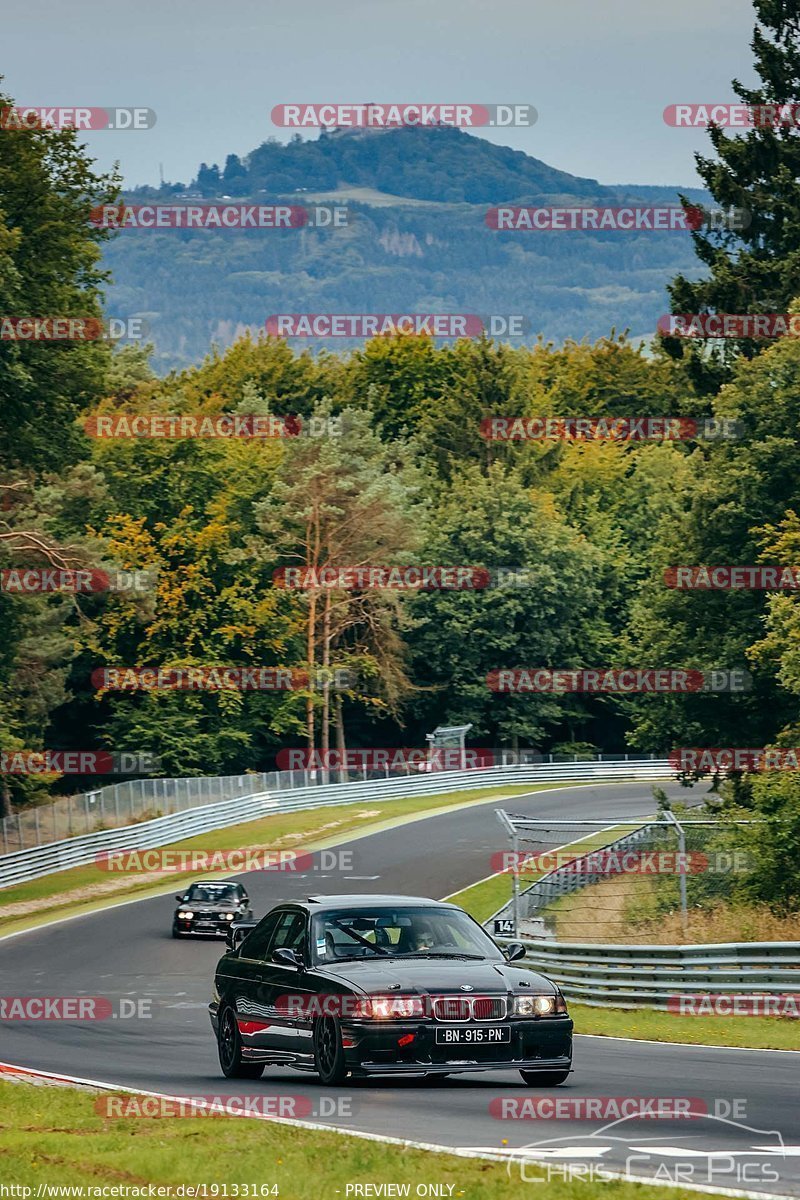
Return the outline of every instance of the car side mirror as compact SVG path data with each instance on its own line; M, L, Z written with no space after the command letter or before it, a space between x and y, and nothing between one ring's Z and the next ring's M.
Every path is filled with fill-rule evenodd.
M235 950L239 944L250 932L259 923L255 921L243 922L234 922L227 926L225 934L227 946L232 950Z
M273 952L272 957L275 962L292 966L300 970L304 965L303 958L298 952L290 948L282 947L277 949Z
M175 897L176 900L181 903L183 902L185 898L185 894L177 894Z
M514 941L507 944L503 951L507 961L510 962L516 961L524 957L526 953L526 948L522 943Z

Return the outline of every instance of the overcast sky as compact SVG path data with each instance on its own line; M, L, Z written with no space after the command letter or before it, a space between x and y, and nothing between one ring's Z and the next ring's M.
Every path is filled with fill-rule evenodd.
M752 80L750 37L754 20L750 0L649 2L645 0L391 0L234 0L143 0L122 6L105 0L28 0L3 10L0 64L5 90L23 105L146 106L157 111L157 123L151 131L90 133L85 140L103 168L119 160L127 185L158 182L160 162L166 179L188 181L202 161L223 163L227 152L245 154L269 136L289 137L270 123L271 107L285 102L394 102L529 103L539 111L535 127L484 135L542 159L556 167L608 183L696 184L692 152L708 144L702 132L665 126L661 113L668 103L733 101L730 78Z

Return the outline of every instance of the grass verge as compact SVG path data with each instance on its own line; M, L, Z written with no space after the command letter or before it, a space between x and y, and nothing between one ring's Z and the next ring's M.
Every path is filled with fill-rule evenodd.
M578 1033L634 1038L657 1041L768 1049L800 1050L800 1021L790 1017L702 1016L682 1015L654 1009L627 1010L595 1007L570 1003L569 1008Z
M493 799L568 786L563 783L464 790L432 796L399 798L271 815L246 823L230 826L162 847L166 850L214 852L247 848L317 850L345 841L349 835L376 832L386 826L434 815L454 807L464 807ZM120 900L147 895L161 895L179 891L181 884L201 874L208 875L214 872L170 872L168 876L150 873L112 874L93 863L0 889L0 935L43 924L49 920L107 907Z
M98 1097L83 1090L0 1081L0 1144L4 1182L31 1188L30 1197L50 1185L89 1188L119 1187L121 1196L134 1196L136 1188L165 1187L167 1196L180 1196L179 1187L207 1185L207 1196L235 1195L265 1197L276 1195L282 1200L331 1200L348 1195L347 1184L401 1185L383 1194L414 1194L418 1183L443 1185L439 1194L462 1200L511 1200L521 1194L520 1171L506 1164L425 1151L261 1121L221 1116L209 1130L206 1118L106 1118L94 1111ZM584 1200L596 1194L607 1200L675 1200L675 1190L615 1181L592 1184L556 1180L547 1184L547 1200ZM243 1184L260 1189L244 1192ZM373 1189L359 1194L382 1194Z

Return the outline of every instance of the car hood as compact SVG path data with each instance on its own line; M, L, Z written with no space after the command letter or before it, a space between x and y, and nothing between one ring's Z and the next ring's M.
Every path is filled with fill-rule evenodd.
M200 902L188 901L177 906L180 909L190 909L195 912L233 912L239 909L239 904L228 902Z
M520 990L524 992L555 994L555 985L543 975L500 962L463 960L421 959L409 959L399 960L362 959L327 965L318 969L327 977L341 981L367 993L375 993L391 987L395 992L429 994L458 992L466 985L475 993L501 993Z

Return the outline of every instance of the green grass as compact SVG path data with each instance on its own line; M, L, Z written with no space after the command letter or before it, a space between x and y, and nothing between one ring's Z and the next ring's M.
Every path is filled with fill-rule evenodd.
M508 873L500 873L447 897L448 901L461 906L477 920L484 923L512 897L512 875Z
M453 807L475 804L491 799L569 786L564 783L464 790L434 796L399 798L271 815L252 822L230 826L165 846L160 849L208 851L232 850L258 846L308 850L319 849L345 841L354 833L374 832L383 827L435 814ZM56 873L0 890L0 933L8 933L41 924L49 920L106 907L122 899L138 896L166 894L179 891L182 883L198 876L199 872L171 872L154 880L137 874L111 873L92 864ZM13 904L31 905L30 913L8 913L5 908ZM113 880L115 887L100 894L97 889Z
M514 1200L523 1193L519 1170L502 1163L423 1151L329 1133L234 1117L204 1118L106 1118L94 1111L98 1097L81 1090L0 1081L0 1151L3 1183L35 1189L40 1185L78 1186L82 1188L163 1186L170 1189L207 1184L209 1198L214 1184L231 1195L233 1184L277 1185L279 1200L345 1200L347 1184L409 1184L411 1196L421 1182L453 1186L450 1195L458 1200ZM675 1200L675 1190L625 1182L558 1182L547 1184L547 1200L668 1200ZM256 1095L264 1085L251 1083L241 1092Z
M578 1033L606 1035L658 1041L800 1051L800 1021L789 1017L703 1016L682 1015L653 1009L630 1010L603 1008L570 1003L569 1008Z

